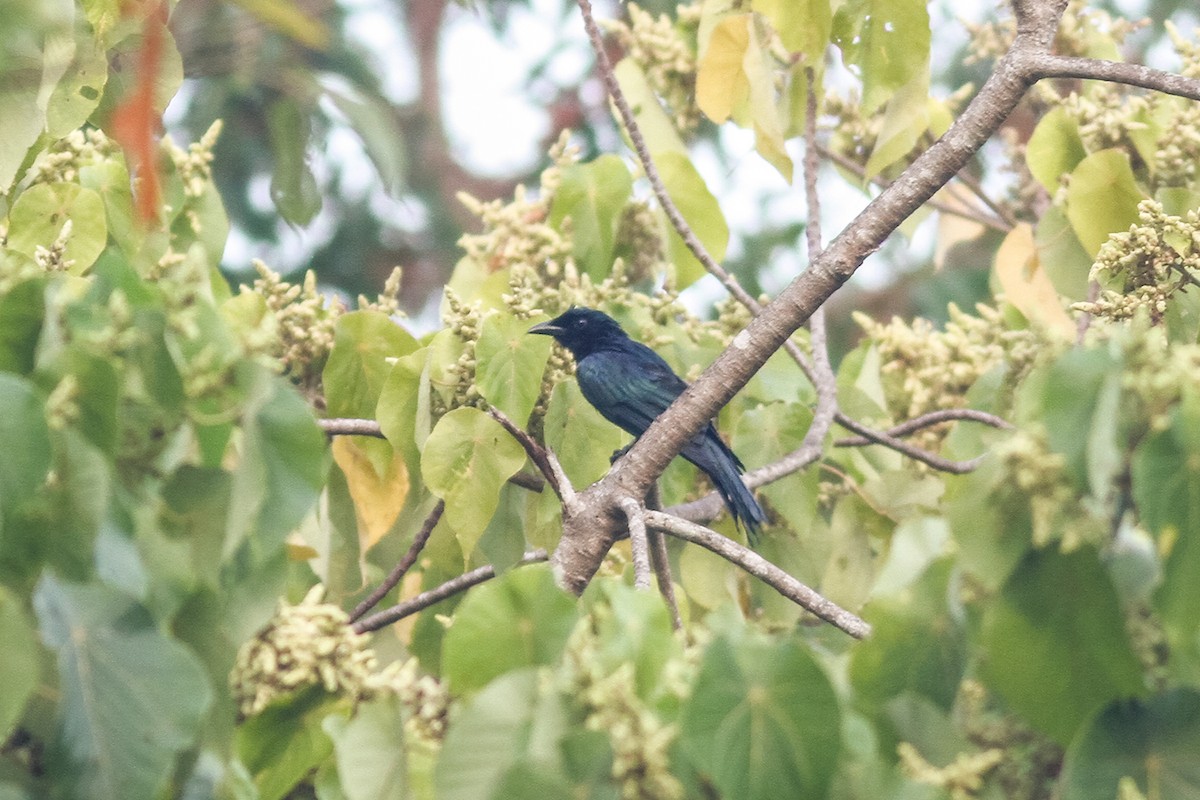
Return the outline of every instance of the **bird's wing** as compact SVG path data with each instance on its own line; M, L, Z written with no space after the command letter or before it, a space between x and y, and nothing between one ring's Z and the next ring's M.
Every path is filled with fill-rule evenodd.
M582 392L587 400L607 419L635 436L640 435L687 386L656 353L643 345L633 342L635 346L619 350L604 350L589 355L578 364L577 377Z

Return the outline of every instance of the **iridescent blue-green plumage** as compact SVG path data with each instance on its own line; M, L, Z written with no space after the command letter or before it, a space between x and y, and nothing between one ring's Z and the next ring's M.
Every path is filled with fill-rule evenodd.
M688 386L658 354L648 347L628 337L615 320L603 313L592 309L573 307L555 319L532 327L529 332L552 336L572 352L577 364L577 380L583 395L606 418L637 438ZM710 422L685 445L680 455L709 475L737 523L744 525L754 545L766 514L740 478L744 466L721 439Z

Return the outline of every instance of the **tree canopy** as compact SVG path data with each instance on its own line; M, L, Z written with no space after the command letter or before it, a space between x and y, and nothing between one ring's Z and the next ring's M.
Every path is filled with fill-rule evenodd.
M234 286L223 271L231 228L308 224L331 197L307 160L333 102L394 188L433 165L402 161L387 136L396 113L339 23L343 9L318 3L15 2L0 68L0 484L0 798L736 798L1200 798L1200 594L1200 57L1200 42L1162 18L1139 24L1078 2L1018 0L966 34L980 80L945 92L929 7L917 0L700 3L650 11L629 3L606 22L583 0L564 19L586 33L619 137L565 132L549 143L544 169L498 198L483 181L459 196L463 226L434 331L404 317L401 268L386 276L356 248L338 255L349 286L373 286L353 303L326 293L315 271L293 281L256 261L257 279ZM526 331L574 304L602 308L692 385L633 445L582 398L567 351ZM863 294L836 294L872 253L915 233L936 228L938 319L872 314ZM191 143L160 134L162 111L233 19L249 23L231 46L274 68L224 96L197 91L188 115L255 94L242 117L206 125ZM751 550L702 475L675 454L715 417L769 516L759 546ZM783 222L756 238L754 267L729 222L739 173L712 174L718 164L764 163L786 187ZM269 161L274 211L249 208L246 191L217 188ZM1170 71L1122 58L1142 28L1171 46ZM863 202L842 231L822 230L830 186ZM719 285L723 299L698 313L693 285ZM962 273L971 303L946 303Z

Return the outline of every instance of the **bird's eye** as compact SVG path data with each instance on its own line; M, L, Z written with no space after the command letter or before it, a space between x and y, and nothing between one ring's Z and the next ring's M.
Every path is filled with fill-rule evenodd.
M586 327L587 323L586 318L581 318L576 321L576 327Z

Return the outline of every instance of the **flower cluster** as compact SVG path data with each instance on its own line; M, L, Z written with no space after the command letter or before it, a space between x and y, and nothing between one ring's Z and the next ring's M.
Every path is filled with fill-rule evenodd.
M191 198L197 198L205 194L207 182L211 179L211 166L213 159L213 151L222 128L222 120L216 120L202 136L199 141L190 144L186 150L176 146L169 136L163 137L163 148L171 159L182 182L185 196Z
M1013 800L1048 800L1053 796L1063 757L1061 748L1023 723L1014 715L997 709L995 702L982 683L972 679L964 679L960 685L954 713L968 739L981 752L1001 752L1002 758L987 772L986 783L999 789L996 795Z
M1158 148L1154 154L1154 173L1157 186L1162 187L1189 186L1195 178L1200 160L1200 106L1193 102L1176 103L1172 101L1174 112L1167 121L1158 140Z
M408 712L405 727L406 734L416 741L430 745L439 745L446 733L449 712L450 696L445 686L433 676L420 673L417 659L412 658L400 665L392 664L382 672L381 676L387 676L387 680Z
M908 742L901 742L897 747L900 769L915 782L945 789L953 800L968 800L979 796L984 784L985 777L1003 761L1004 751L993 748L972 753L960 752L951 764L941 767L935 766L926 760L915 746Z
M1065 551L1070 551L1087 542L1103 545L1108 535L1107 519L1102 515L1092 514L1065 472L1066 461L1063 455L1050 449L1044 431L1036 427L1020 430L996 446L995 454L1001 463L1006 477L1002 482L1002 490L1014 504L1028 505L1031 517L1033 543L1040 547L1057 540Z
M584 620L572 635L566 653L572 676L571 692L587 710L586 728L608 734L613 752L612 776L619 788L622 800L680 800L684 795L683 786L671 772L669 754L678 732L676 725L664 723L637 695L633 663L626 661L610 671L606 669L599 653L600 643L591 626L592 621ZM674 687L691 685L687 680L674 679L669 682Z
M569 133L564 131L550 152L552 163L541 175L540 191L532 197L523 184L515 188L513 200L506 203L500 200L483 202L464 192L457 197L471 213L479 217L484 227L483 234L464 234L458 242L466 254L490 272L518 266L526 266L543 271L548 277L559 276L571 264L572 244L570 236L547 222L553 195L561 179L562 170L579 161L579 149L568 144Z
M352 631L347 614L337 606L323 603L324 587L319 584L311 589L301 603L293 606L283 603L264 629L240 647L229 681L233 696L243 718L259 713L273 701L310 686L321 686L329 693L347 697L357 702L369 699L382 690L394 690L399 669L376 673L377 657L368 646L370 636Z
M28 185L39 183L78 182L80 168L97 164L120 155L120 146L99 129L90 128L86 130L77 129L72 131L39 154L30 168L25 179Z
M330 298L318 288L316 277L311 270L306 272L302 283L293 284L284 280L264 263L256 258L252 263L259 276L251 287L241 286L241 293L257 295L263 299L269 314L256 331L249 332L248 336L262 338L264 342L248 342L248 349L256 352L260 350L297 384L306 390L314 391L319 387L321 373L333 346L337 320L347 309L340 300ZM376 311L393 316L400 313L398 297L403 271L397 266L386 280L383 292L374 300L361 295L358 299L358 309Z
M476 363L475 351L482 320L482 312L477 304L463 302L452 288L448 286L444 290L446 305L443 321L446 327L462 343L462 350L457 360L446 372L450 383L445 401L438 403L442 398L435 392L436 416L463 405L486 408L486 404L475 383Z
M903 419L910 419L935 410L964 407L966 393L980 376L1005 363L1016 377L1032 366L1040 344L1033 330L1010 330L999 310L982 304L977 306L978 317L967 314L951 304L949 308L950 320L943 330L937 330L930 321L918 318L909 323L897 318L888 323L879 323L860 313L854 317L879 352L884 391L893 412ZM936 447L946 430L942 426L934 426L913 437L921 447Z
M312 271L307 271L302 284L289 284L257 258L252 263L259 276L250 288L243 286L241 292L253 292L263 298L276 323L277 336L273 350L285 374L301 385L310 386L315 384L332 349L337 318L345 311L340 302L328 300L317 288L316 277Z
M1160 203L1145 199L1138 207L1139 222L1127 231L1111 235L1099 251L1090 276L1103 287L1100 296L1093 302L1076 303L1074 308L1097 316L1115 320L1128 319L1144 310L1154 324L1160 324L1166 315L1168 302L1173 295L1195 285L1200 286L1200 213L1194 210L1181 217L1166 214Z
M626 5L629 21L605 21L604 26L616 36L629 58L643 70L650 86L671 111L676 128L686 135L695 130L700 120L700 112L695 100L696 63L695 40L700 18L700 4L682 5L677 9L678 20L672 20L666 13L655 17L634 2Z

